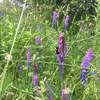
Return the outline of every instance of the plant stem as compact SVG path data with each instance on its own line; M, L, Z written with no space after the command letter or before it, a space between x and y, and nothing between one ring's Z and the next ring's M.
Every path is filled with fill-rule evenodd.
M10 55L11 55L14 47L17 36L20 26L21 22L24 12L26 4L26 1L28 0L26 0L21 13L19 21L17 26L15 35L13 41L10 51ZM2 74L2 77L0 87L0 92L1 94L2 90L4 82L5 77L9 63L11 61L8 60L4 68L4 70Z

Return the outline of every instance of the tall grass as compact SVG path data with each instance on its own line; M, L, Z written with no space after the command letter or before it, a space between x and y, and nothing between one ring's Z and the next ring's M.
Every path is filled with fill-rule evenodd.
M25 100L47 100L48 95L52 96L54 100L61 100L61 84L65 88L70 88L70 100L99 100L100 98L99 94L100 94L100 70L99 66L100 60L99 61L100 56L99 51L100 53L100 41L99 43L100 35L100 28L99 30L100 22L100 4L99 0L96 8L95 9L97 13L93 15L86 13L84 16L79 14L79 12L72 13L70 9L66 8L63 1L59 4L54 3L53 0L49 2L47 0L39 1L35 2L35 0L30 0L24 3L26 4L22 7L24 8L19 7L15 4L11 4L6 1L0 6L2 13L3 11L3 16L0 16L0 99L3 100L20 100L18 99ZM60 31L61 33L63 26L63 20L65 14L69 14L71 17L71 21L64 35L65 40L68 44L68 52L65 57L63 81L60 81L58 69L58 64L56 60L56 48L58 44L58 36ZM87 85L84 87L81 83L80 78L81 62L83 57L85 53L88 48L92 48L94 55L93 59L88 67L88 71L87 78L88 76ZM51 14L53 9L57 8L59 13L59 17L57 20L57 26L58 30L51 28ZM32 85L32 79L34 74L33 67L34 63L38 63L38 76L39 84L37 88ZM27 63L26 52L27 48L30 48L31 57L30 62L30 71L27 70ZM35 41L36 36L40 36L42 41L40 44L36 44ZM21 78L19 72L18 68L20 63L22 66L22 75ZM69 8L74 4L78 5L78 3L73 0L69 4ZM10 61L5 59L5 57L8 54L12 56L12 58ZM82 20L83 28L80 32L80 23ZM29 8L24 9L28 3ZM82 6L80 1L79 10Z

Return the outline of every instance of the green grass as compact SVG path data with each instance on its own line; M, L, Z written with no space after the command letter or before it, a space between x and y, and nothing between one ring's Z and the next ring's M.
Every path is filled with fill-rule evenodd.
M80 21L76 21L73 19L71 24L67 31L64 34L65 40L68 44L68 52L65 58L64 71L64 76L63 81L60 81L59 76L58 69L57 71L58 65L56 59L55 49L56 49L58 41L58 35L62 30L62 26L63 24L58 23L58 32L54 29L51 30L50 25L50 20L45 19L46 15L45 17L38 16L40 15L38 11L33 7L29 9L23 10L22 9L12 5L13 6L9 6L6 4L2 4L4 5L0 7L3 12L4 12L4 16L0 16L0 99L3 100L47 100L46 89L47 88L44 81L45 78L45 80L49 89L50 94L52 94L54 99L55 100L60 100L61 83L62 84L67 88L67 87L71 89L70 98L72 100L100 100L100 53L99 55L100 49L100 14L97 8L97 15L98 16L94 17L93 27L90 27L89 24L90 17L86 16L88 17L82 21L84 21L84 30L81 32L77 31L79 30ZM80 81L80 71L81 67L80 64L84 55L88 48L92 48L94 53L94 57L91 63L90 62L88 77L88 82L86 87L82 86L81 82ZM39 77L39 84L38 88L33 88L32 86L33 68L33 57L36 56L34 60L39 65L39 69L38 73ZM30 47L31 55L31 63L30 70L28 73L27 69L26 54L26 49ZM35 36L41 36L42 38L42 44L40 45L36 45L34 40ZM22 71L22 76L20 79L18 71L18 66L21 62L23 68ZM5 54L8 53L12 55L13 59L10 61L6 61L5 58ZM96 75L91 75L91 70L96 70L98 73L98 80ZM47 13L51 14L49 10ZM91 36L91 33L95 33L93 34ZM46 14L45 12L44 15Z

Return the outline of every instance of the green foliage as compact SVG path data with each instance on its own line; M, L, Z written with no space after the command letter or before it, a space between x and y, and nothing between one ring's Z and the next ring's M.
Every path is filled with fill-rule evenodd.
M70 98L72 100L100 100L100 67L99 69L100 63L100 59L99 61L100 56L99 51L100 53L100 41L99 43L100 37L100 1L98 0L98 4L95 0L81 0L62 0L58 2L55 0L28 0L26 4L29 4L29 8L25 9L22 18L20 22L19 29L15 41L14 40L20 17L23 9L19 7L15 4L11 4L7 1L0 5L0 10L5 14L2 16L0 16L0 99L3 100L47 100L47 95L46 90L48 86L50 93L54 98L54 100L60 100L61 85L63 84L66 88L67 87L71 89ZM57 46L58 40L58 33L62 30L63 24L63 19L66 14L71 15L71 21L69 25L68 29L64 34L65 40L68 44L68 52L65 58L64 71L64 78L62 83L59 78L58 68L58 64L57 64L55 51ZM85 53L88 48L92 48L94 53L94 58L89 67L88 82L86 87L82 86L80 79L80 68L81 70L80 64L83 57ZM33 70L33 57L36 56L35 60L39 67L38 75L39 77L39 86L35 88L32 86ZM50 28L51 20L51 14L53 9L57 9L59 13L58 26L58 31ZM31 54L31 59L30 72L27 71L26 52L26 48L30 48ZM13 59L7 64L8 60L5 60L6 53L10 53L13 42L15 43L11 54ZM42 45L35 45L35 36L41 36L42 40ZM22 77L19 76L18 66L21 62L22 66ZM81 20L83 23L83 28L80 32L80 24ZM91 76L91 71L93 71L96 70L97 74ZM4 77L3 85L1 83ZM6 72L4 76L3 72ZM4 69L7 68L7 70Z

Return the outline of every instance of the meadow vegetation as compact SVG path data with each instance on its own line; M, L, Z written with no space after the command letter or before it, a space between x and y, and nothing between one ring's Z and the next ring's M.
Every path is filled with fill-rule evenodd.
M0 2L0 100L100 100L100 42L100 0L6 0L2 1L2 0ZM66 24L64 18L67 18Z

